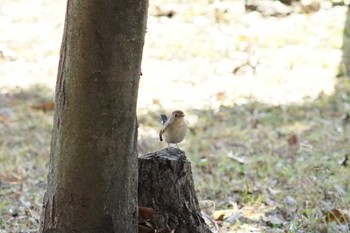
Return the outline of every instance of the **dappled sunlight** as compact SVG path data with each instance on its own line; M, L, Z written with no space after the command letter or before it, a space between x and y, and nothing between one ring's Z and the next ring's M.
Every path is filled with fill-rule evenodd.
M219 223L223 232L295 232L299 229L310 230L332 230L331 225L337 221L330 214L346 220L344 212L350 199L348 162L350 131L350 81L338 74L343 57L343 34L348 6L337 6L321 5L319 10L307 12L290 7L280 16L264 16L261 12L245 10L243 0L174 1L150 0L149 14L138 100L138 151L140 155L167 147L167 143L159 141L160 113L168 114L177 109L183 110L189 127L189 133L179 147L185 151L192 164L196 189L200 200L210 199L216 206L209 215ZM0 225L7 222L6 229L22 226L34 229L38 226L42 195L45 185L54 105L53 100L65 11L65 0L1 0L0 12L0 128L4 134L0 138L0 216Z
M39 1L11 0L2 0L0 10L0 29L1 33L0 44L0 62L1 66L0 71L0 87L27 87L31 85L39 83L47 85L53 88L55 83L58 64L59 50L62 37L62 28L64 24L65 5L66 1L43 0Z
M346 8L333 8L308 15L296 14L282 18L263 17L255 12L245 13L243 1L224 2L220 4L192 3L188 4L178 3L161 3L154 0L150 2L149 16L140 87L138 108L143 111L153 110L159 105L167 109L184 108L182 109L216 107L222 104L230 106L247 102L253 100L273 104L299 103L315 99L322 92L329 95L334 91L334 79L338 71L338 66L341 60L342 32L345 19ZM1 21L0 28L3 32L1 39L2 43L1 52L0 87L13 86L25 87L39 82L54 88L56 78L65 7L65 1L5 1L1 9ZM163 9L172 9L176 14L171 18L154 16L156 7ZM218 11L230 16L223 22L217 22Z
M308 15L296 14L283 18L276 18L264 17L254 12L244 14L242 1L223 2L228 12L232 11L237 14L230 14L230 21L218 24L212 16L215 6L200 9L196 15L189 16L192 8L179 4L169 3L176 14L173 18L157 17L150 15L148 29L146 36L145 57L143 64L143 75L141 79L139 107L149 109L155 103L159 104L165 108L173 109L179 106L183 108L201 108L214 107L218 105L216 99L221 99L218 104L231 105L245 103L253 100L274 105L296 103L315 100L321 92L330 96L334 90L335 81L342 55L342 35L346 14L346 8L334 8ZM160 6L166 9L170 6L164 4Z

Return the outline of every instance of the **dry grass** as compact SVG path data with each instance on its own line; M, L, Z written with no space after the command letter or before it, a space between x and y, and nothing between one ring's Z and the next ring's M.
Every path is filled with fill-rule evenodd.
M174 1L152 0L151 4L139 97L139 153L143 154L165 147L158 139L160 124L159 114L180 108L185 110L191 133L179 147L185 150L192 163L195 182L199 198L213 200L216 204L216 210L226 210L225 214L213 213L225 232L349 232L347 221L349 208L349 166L341 163L349 152L349 122L343 118L350 112L350 86L348 78L335 78L341 60L343 28L346 18L346 7L336 7L309 14L293 14L284 18L263 17L255 12L245 14L240 1ZM0 24L0 29L4 32L8 28L27 26L19 37L7 32L0 40L5 46L0 57L1 70L0 109L0 232L37 232L43 195L45 188L53 113L35 110L31 106L53 101L53 85L57 66L59 43L63 22L64 1L39 1L5 0L0 17L9 24ZM172 18L154 16L157 5L161 11L174 10L176 15ZM49 86L28 86L36 82L43 82Z
M313 102L297 105L290 105L272 106L255 102L233 107L222 106L216 110L189 110L186 115L191 119L197 119L191 123L191 130L185 142L181 146L186 152L192 162L196 186L200 199L208 199L216 202L217 209L231 209L237 205L242 209L249 207L258 210L263 207L268 208L272 213L261 213L266 215L279 216L280 224L272 226L267 222L260 219L253 224L259 225L258 232L267 232L269 228L273 232L324 232L328 227L328 232L349 232L342 230L334 230L335 221L326 221L327 212L333 209L348 211L350 176L349 164L340 164L349 152L349 141L350 133L347 127L347 122L343 120L349 110L350 92L349 79L339 79L334 96L321 96ZM159 113L140 117L141 128L149 127L154 129ZM159 145L153 142L157 140L157 136L151 133L141 138L142 145L151 145L146 150L157 150ZM224 225L229 233L233 229L238 230L240 224L238 220L233 224ZM244 216L249 219L249 215Z
M334 209L347 210L350 197L348 188L350 171L348 166L340 163L349 151L349 132L344 117L348 111L350 99L349 79L339 79L336 95L332 96L321 96L315 101L301 105L270 106L256 102L232 107L221 106L218 110L188 110L187 116L190 120L191 131L185 142L180 145L186 152L193 165L194 177L199 198L216 201L216 209L232 209L235 205L242 210L249 207L264 216L278 216L283 223L273 226L261 219L248 222L250 227L254 226L260 232L277 232L284 230L291 232L302 230L309 232L316 232L318 228L331 229L327 232L348 232L346 231L332 231L337 224L333 221L327 223L326 218L327 211ZM52 113L34 110L30 106L52 100L52 91L38 86L25 90L15 90L8 94L2 94L0 109L11 113L10 117L1 113L1 120L0 181L0 210L1 216L0 225L4 232L34 232L38 228L42 197L45 187L49 149ZM140 130L145 130L140 137L139 149L148 152L166 145L158 143L155 133L145 133L147 128L156 132L159 127L159 112L139 116ZM247 228L247 224L241 219L229 224L223 221L223 233ZM246 219L255 217L246 213Z
M52 91L46 88L36 86L25 90L19 89L14 89L9 93L2 93L0 97L0 130L1 128L0 140L0 228L7 232L35 232L38 226L43 195L46 184L47 167L52 123L52 113L45 113L33 110L31 106L36 104L40 104L48 101L52 101Z

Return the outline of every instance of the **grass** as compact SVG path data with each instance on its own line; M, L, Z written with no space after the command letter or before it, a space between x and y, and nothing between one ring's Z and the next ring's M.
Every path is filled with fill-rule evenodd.
M228 93L218 93L214 106L184 109L191 131L180 146L184 150L191 162L197 193L200 200L210 199L216 203L216 210L227 210L228 214L218 220L223 232L349 232L344 216L332 210L349 211L350 195L350 167L339 162L349 155L350 123L343 119L350 110L350 82L348 78L338 78L334 94L330 96L322 93L313 101L307 100L298 104L264 104L252 97L245 98L244 104L236 104ZM301 14L302 20L294 15L285 18L257 19L261 24L251 24L251 30L224 23L201 27L197 31L184 22L192 24L194 15L207 16L210 9L200 1L190 2L201 2L202 7L192 4L187 11L179 8L175 18L171 21L176 30L172 30L173 35L160 37L150 29L148 41L152 41L152 35L157 38L153 57L165 60L169 54L174 57L173 62L184 59L189 63L195 57L216 61L223 58L230 60L242 51L252 57L256 51L261 56L256 68L263 67L255 76L256 85L270 94L275 88L266 89L262 87L272 81L284 85L292 75L294 84L312 77L309 72L300 78L294 68L303 65L322 66L322 73L330 73L336 63L331 49L327 52L313 48L304 48L308 41L318 41L319 46L337 50L341 48L342 23L335 27L332 19L324 18L322 14L314 20L327 20L328 35L319 40L319 35L297 26L310 16ZM39 105L53 101L53 90L39 85L23 89L0 90L0 232L36 232L38 228L43 195L45 191L53 112L32 109L33 105ZM169 108L154 100L152 106L139 108L139 153L144 154L167 146L158 140L159 114L169 112ZM280 22L272 34L264 29L272 27L268 23L273 20ZM229 34L217 40L220 29ZM236 219L232 217L238 210L243 215ZM254 45L254 53L247 52L250 45ZM263 72L273 70L273 78ZM236 25L242 25L245 19L242 15L243 22L238 20ZM310 28L315 30L319 27L314 23ZM288 86L285 91L300 86ZM236 77L243 81L248 76ZM260 80L265 75L272 79ZM346 31L344 41L349 40ZM332 221L327 215L335 215ZM194 72L193 77L202 74ZM319 77L316 82L324 82Z
M339 164L339 160L345 157L349 150L349 130L345 127L343 118L348 111L349 97L350 92L348 79L339 79L334 96L321 96L315 101L297 105L277 106L271 106L255 102L244 105L232 107L221 106L217 111L209 110L189 110L188 115L193 118L198 119L192 126L186 142L182 145L193 165L194 176L199 198L214 200L217 204L217 209L230 208L233 202L238 204L242 208L249 206L269 206L279 209L278 213L284 216L284 224L279 228L291 233L293 229L314 232L322 222L325 227L332 226L334 222L325 223L325 212L331 209L347 210L350 197L348 188L350 184L350 171L348 166ZM140 116L141 127L151 121L150 125L154 127L158 114L152 114L152 120L148 116ZM285 202L287 197L292 199L295 204L293 213ZM148 149L155 151L156 147ZM266 223L260 223L266 228Z
M327 97L327 100L321 98L311 103L295 106L271 106L255 103L232 108L222 107L217 113L209 112L200 115L201 119L195 127L195 133L191 134L186 144L186 150L194 164L196 183L201 199L220 200L218 208L226 208L232 200L243 206L254 204L260 201L260 204L267 204L272 200L277 206L282 205L286 196L291 196L295 199L302 216L313 222L317 217L319 221L325 216L313 214L322 212L325 208L335 208L346 209L350 199L348 192L349 180L349 168L339 165L338 161L348 153L349 149L348 140L349 132L345 132L342 118L346 113L349 91L343 87L348 85L348 80L344 80L339 83L335 96ZM237 154L249 162L243 163L231 158L230 154ZM296 142L287 142L293 136L297 137ZM249 109L254 109L255 114L250 113ZM265 190L275 190L272 194Z
M279 230L314 232L322 222L326 228L337 224L333 222L325 223L325 213L331 209L347 210L350 197L348 188L350 184L350 171L348 166L340 165L339 161L349 152L349 138L350 134L342 118L347 114L350 97L349 79L339 79L334 96L322 96L312 102L297 105L271 106L255 102L231 107L222 106L216 110L193 109L187 111L187 117L193 121L190 125L190 133L182 146L192 163L196 187L200 200L209 199L215 201L217 210L230 208L234 202L241 208L251 207L258 209L264 206L274 208L276 213L283 216L283 225L271 226L263 221L257 221L262 229ZM8 232L35 232L39 225L39 219L42 198L45 188L50 139L52 112L44 112L32 109L32 105L52 101L53 91L38 86L25 90L15 90L3 95L0 109L8 108L12 115L9 119L3 116L0 125L2 132L0 139L0 204L0 228ZM156 134L159 123L158 116L163 110L159 111L140 115L139 119L141 131L140 142L145 141L147 146L142 149L148 151L160 149ZM223 227L229 231L247 225L237 222ZM294 200L292 206L286 202L286 197Z
M0 228L7 232L34 232L38 227L43 195L46 183L47 164L49 151L52 113L44 114L42 112L34 111L30 106L52 100L52 92L45 88L36 86L26 90L15 89L8 93L1 93L0 110L6 109L7 113L0 114L0 130L1 128L0 142Z

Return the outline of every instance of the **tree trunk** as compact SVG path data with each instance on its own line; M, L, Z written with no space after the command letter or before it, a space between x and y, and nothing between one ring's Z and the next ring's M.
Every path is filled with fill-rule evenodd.
M153 229L166 233L174 232L177 233L207 233L211 232L201 216L201 215L194 187L190 162L188 161L184 152L175 148L169 148L148 154L139 158L139 186L138 188L139 206L144 207L149 207L155 210L157 214L153 215L151 220L146 226L152 225Z
M45 195L40 232L69 232L84 233L109 232L132 233L137 232L137 153L136 149L137 133L136 105L147 12L147 0L68 0L64 32L61 49L58 77L56 87L56 107L52 137L47 191Z

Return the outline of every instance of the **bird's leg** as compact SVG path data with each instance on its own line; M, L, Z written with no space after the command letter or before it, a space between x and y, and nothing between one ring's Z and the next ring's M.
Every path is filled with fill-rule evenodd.
M176 147L179 148L177 143L176 142Z
M168 142L167 145L168 143L168 148L170 148L170 144Z

